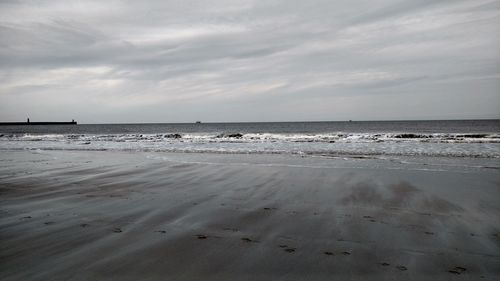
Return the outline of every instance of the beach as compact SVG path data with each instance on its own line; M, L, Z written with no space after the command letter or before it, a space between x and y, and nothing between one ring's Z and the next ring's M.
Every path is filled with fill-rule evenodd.
M497 159L452 159L407 157L397 160L366 157L306 157L298 155L189 153L110 151L5 150L0 153L0 279L9 280L498 280L500 273L500 178Z
M0 0L0 281L500 281L500 0L420 1L414 0L346 1L254 1L244 0L46 1Z

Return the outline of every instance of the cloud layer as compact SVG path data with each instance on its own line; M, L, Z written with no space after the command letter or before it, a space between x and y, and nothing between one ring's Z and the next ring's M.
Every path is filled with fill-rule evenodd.
M0 120L23 120L29 115L32 120L50 120L75 119L86 123L131 122L254 121L413 119L500 118L500 0L435 0L334 1L328 0L306 1L285 0L255 1L215 0L195 1L0 1Z

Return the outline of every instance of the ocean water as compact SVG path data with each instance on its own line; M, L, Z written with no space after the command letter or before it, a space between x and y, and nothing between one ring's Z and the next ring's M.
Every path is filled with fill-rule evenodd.
M166 152L187 152L279 154L291 154L319 156L413 156L500 158L500 120L454 120L452 121L383 121L361 122L288 122L250 123L151 124L94 124L51 126L0 126L0 150L11 149L64 150L104 150Z

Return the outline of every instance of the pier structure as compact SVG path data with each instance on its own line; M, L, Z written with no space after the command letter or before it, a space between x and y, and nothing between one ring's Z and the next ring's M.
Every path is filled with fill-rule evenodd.
M26 122L0 122L0 126L10 126L29 125L77 125L77 122L73 119L69 122L31 122L29 118L28 117Z

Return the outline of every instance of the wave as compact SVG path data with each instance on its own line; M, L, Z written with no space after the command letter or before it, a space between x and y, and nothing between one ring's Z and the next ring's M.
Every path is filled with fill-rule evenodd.
M323 155L335 157L345 155L376 156L381 155L459 157L500 158L500 134L494 133L475 134L459 133L432 133L426 134L418 133L338 133L310 134L241 133L196 133L123 134L0 134L0 149L78 150L98 151L103 150L198 153L274 154Z
M210 133L206 134L174 133L148 134L105 134L101 135L97 134L0 134L0 141L71 141L90 142L94 141L117 142L171 142L175 141L182 142L204 143L219 142L246 142L250 143L261 142L312 142L333 143L337 142L346 143L389 142L411 142L434 143L500 143L500 133L494 133L473 134L465 133L430 133L426 134L409 132L395 133L348 133L339 132L335 133L311 134L286 134L264 133Z
M428 150L404 150L406 149L392 151L360 149L309 150L287 150L283 149L279 150L240 149L220 148L176 148L164 147L160 148L154 147L110 147L104 148L100 147L82 146L77 147L73 146L41 146L39 147L0 147L0 150L26 150L71 151L112 151L135 152L153 152L176 153L200 153L223 154L269 154L288 155L311 156L316 156L328 158L335 158L344 157L356 159L370 159L377 158L381 156L397 156L440 157L475 158L500 158L500 153L496 152L472 151L464 151L456 150L452 151Z

